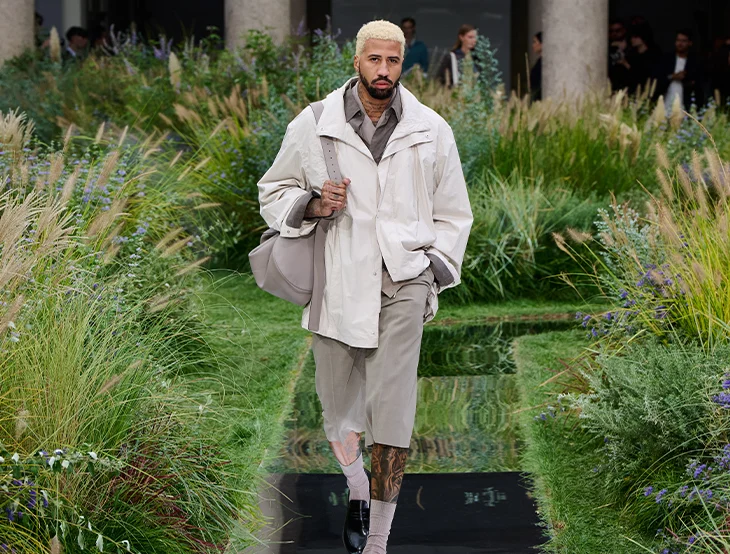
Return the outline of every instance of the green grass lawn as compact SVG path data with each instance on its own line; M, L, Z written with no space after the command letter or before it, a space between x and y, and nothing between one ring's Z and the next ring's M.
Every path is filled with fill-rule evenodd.
M262 469L266 462L277 455L284 432L284 420L290 413L294 387L309 347L309 334L300 327L301 309L260 291L251 277L229 272L217 271L208 276L201 298L205 311L205 324L211 327L210 347L215 354L217 375L201 378L200 386L209 389L223 411L214 431L230 452L240 479L238 485L246 498L247 509L234 538L236 551L252 543L252 537L259 523L257 491L264 473Z
M486 322L502 320L528 319L543 318L549 319L563 317L567 318L574 317L577 311L585 313L599 313L607 310L611 307L604 302L594 299L567 301L533 300L517 300L507 301L500 303L453 305L442 303L438 313L432 324L445 324L469 322Z
M519 337L515 342L515 355L518 383L524 408L520 413L520 422L525 439L523 469L531 475L542 521L551 540L545 548L545 552L567 554L637 554L656 551L632 543L627 537L637 540L637 533L622 523L618 508L609 504L601 497L596 475L593 469L602 463L601 444L578 428L578 421L572 413L558 413L555 418L547 417L546 421L536 421L534 416L548 412L547 405L557 406L556 395L566 388L556 382L569 383L571 379L565 374L546 384L546 381L565 369L563 362L570 363L587 345L585 334L579 331L569 331Z

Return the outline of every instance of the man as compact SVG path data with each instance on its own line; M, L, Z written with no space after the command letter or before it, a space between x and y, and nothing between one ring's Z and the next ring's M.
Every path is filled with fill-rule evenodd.
M465 182L452 130L440 116L422 104L400 84L406 39L399 27L383 20L365 24L357 35L354 67L358 75L326 97L322 116L316 124L313 110L306 109L290 123L275 162L258 184L261 213L267 224L286 237L310 234L321 218L331 218L325 249L326 284L318 322L310 321L311 305L304 310L303 327L318 329L313 337L317 392L323 407L325 433L348 481L350 499L343 537L349 553L384 554L404 473L416 410L418 360L424 322L435 315L438 292L457 285L472 218ZM343 179L340 184L329 180L319 136L332 137ZM359 441L364 430L366 447L371 447L372 475L369 483L364 469Z
M675 52L664 57L656 69L657 89L657 94L664 95L666 108L670 111L677 98L684 110L689 111L693 102L698 106L703 105L702 82L702 72L700 60L690 52L693 43L691 31L685 29L677 32L675 42Z
M612 19L609 25L609 79L612 86L612 90L617 91L626 88L630 85L630 72L626 58L628 53L627 30L622 20L618 19Z
M406 42L405 58L403 64L403 72L405 73L411 70L412 66L419 65L424 74L427 73L429 66L429 59L428 50L425 43L416 39L416 23L414 18L410 17L406 17L401 22L401 26Z
M80 27L71 27L66 34L67 43L66 47L65 56L67 60L80 60L85 55L89 42L89 35L87 31Z

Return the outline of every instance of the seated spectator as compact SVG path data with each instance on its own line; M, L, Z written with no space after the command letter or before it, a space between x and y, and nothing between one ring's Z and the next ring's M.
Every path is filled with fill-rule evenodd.
M672 108L675 98L679 98L681 104L687 112L693 103L701 107L704 103L702 88L702 82L703 78L701 60L691 52L692 43L692 32L686 28L677 32L675 42L675 51L663 57L657 66L655 76L658 82L656 95L664 95L667 111Z
M634 94L641 86L641 90L646 90L654 76L655 72L655 68L661 59L661 51L655 43L653 38L653 34L648 24L641 24L632 28L630 34L631 49L626 56L626 66L629 70L629 91Z
M428 72L429 64L429 57L428 50L424 42L416 39L416 23L414 18L408 17L401 20L401 28L405 37L406 43L405 56L403 64L403 73L408 72L415 65L420 65L424 74Z
M84 29L80 27L72 27L67 31L66 36L67 42L64 57L65 61L80 60L85 56L87 48L89 44L89 33Z
M542 99L542 51L543 47L542 38L542 32L538 32L533 38L532 44L532 48L537 57L537 59L530 72L530 96L533 101L540 100Z
M440 82L450 87L459 84L461 76L460 65L465 58L469 56L474 64L474 70L478 71L473 55L473 51L476 47L478 39L476 28L469 24L464 24L459 29L457 35L457 41L450 53L444 56L439 69L437 77Z

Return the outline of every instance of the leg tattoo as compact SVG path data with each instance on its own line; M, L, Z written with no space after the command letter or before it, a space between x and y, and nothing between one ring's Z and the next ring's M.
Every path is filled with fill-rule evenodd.
M377 444L373 444L371 463L372 468L371 483L371 499L393 504L397 502L402 483L409 448L403 448Z
M330 446L338 461L341 465L346 466L350 465L357 460L361 453L360 448L360 434L353 431L349 433L344 442L330 442Z

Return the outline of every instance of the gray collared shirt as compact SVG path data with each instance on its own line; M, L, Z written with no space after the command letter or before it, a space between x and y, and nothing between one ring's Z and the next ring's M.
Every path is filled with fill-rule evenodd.
M359 79L355 78L351 82L344 93L344 107L346 120L366 145L370 151L375 162L379 164L388 141L402 116L402 103L398 89L396 88L389 104L376 125L370 120L359 97L358 88Z

